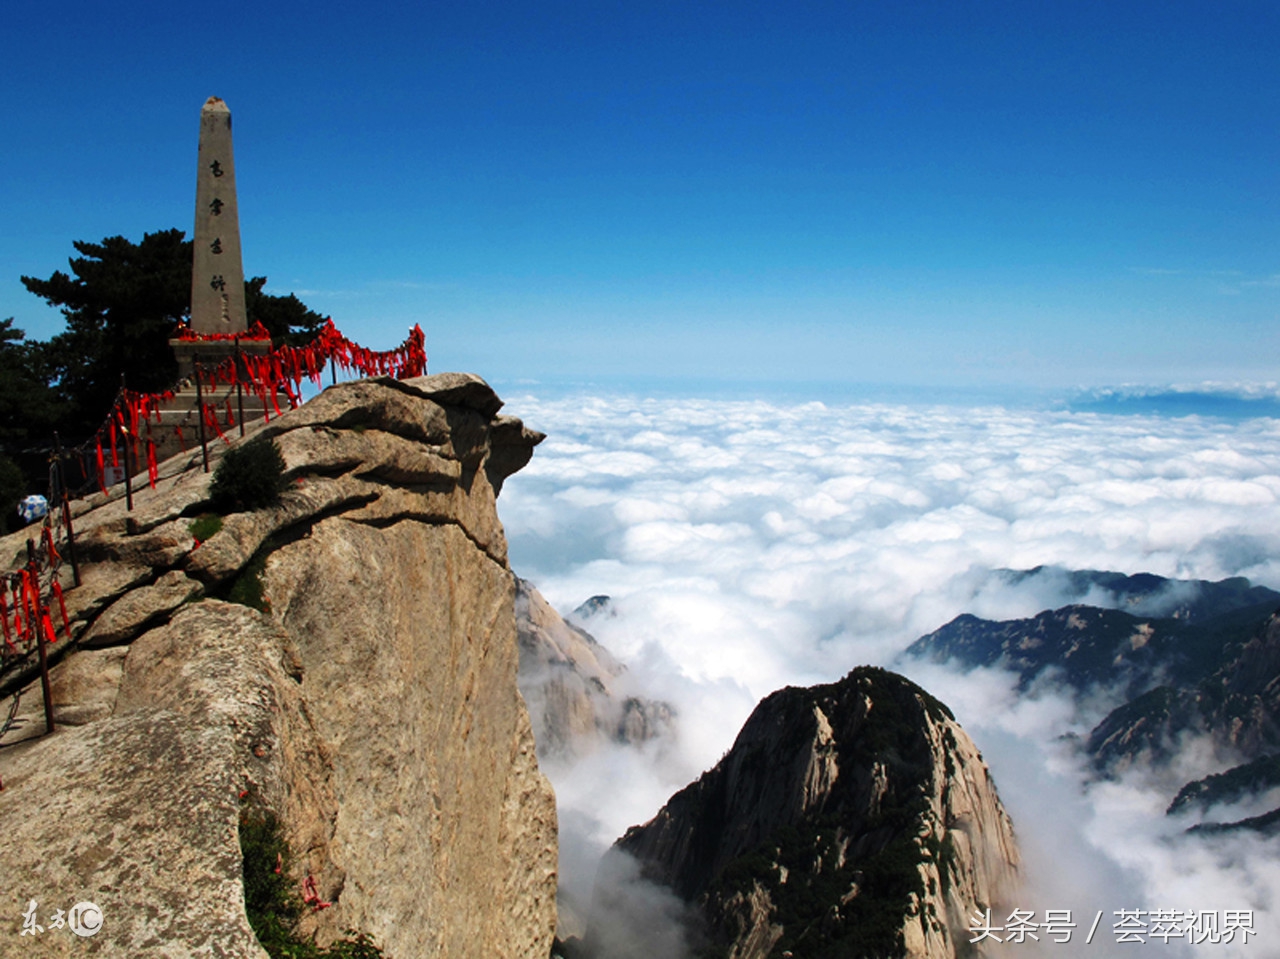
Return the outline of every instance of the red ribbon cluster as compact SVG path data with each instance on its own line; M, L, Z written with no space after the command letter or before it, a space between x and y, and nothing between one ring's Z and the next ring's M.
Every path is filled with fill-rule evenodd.
M302 897L304 904L312 907L313 911L319 911L330 907L332 903L321 899L318 893L317 884L313 876L309 874L302 882Z
M154 416L156 424L160 425L162 404L176 396L173 390L150 394L121 390L107 419L94 438L94 460L99 487L105 490L107 486L105 479L106 457L103 446L104 434L109 448L111 467L120 467L121 446L131 451L136 459L142 426ZM153 489L157 478L154 441L148 437L146 449L149 480Z
M244 333L225 333L203 334L197 333L188 326L182 326L177 330L176 338L183 341L257 341L270 340L270 334L260 321L256 321Z
M343 336L329 318L312 342L302 347L281 346L263 355L242 354L239 358L229 357L217 367L203 372L210 390L216 390L220 384L247 387L260 398L264 410L274 409L277 416L281 414L277 393L284 392L292 409L301 403L301 383L308 378L319 388L325 364L331 361L345 373L355 372L362 376L391 376L400 380L423 375L426 371L425 336L419 325L415 325L407 339L398 347L390 351L376 352L362 347ZM228 405L226 426L235 426ZM222 435L215 422L207 417L205 422Z
M57 640L49 609L42 598L38 569L32 565L0 578L0 617L6 654L20 654L29 651L38 638L37 630L42 631L48 642L53 643ZM69 620L61 587L55 576L52 581L52 600L56 599L61 617L64 634L69 641L71 637ZM51 530L46 526L44 534L51 565L56 562L57 553L53 546Z
M319 387L324 367L330 361L346 373L354 372L362 376L391 376L400 380L426 374L425 334L416 323L401 346L389 351L375 352L353 343L340 333L329 318L313 341L302 347L283 346L260 355L245 353L229 357L216 367L198 371L212 392L221 384L240 386L259 397L267 421L273 409L276 416L283 414L277 396L283 391L292 409L302 402L301 383L309 378ZM161 408L175 396L174 390L145 394L122 389L106 421L92 440L96 476L100 488L106 491L106 443L112 467L120 467L121 446L131 452L136 461L141 434L140 427L154 416L155 424L150 433L161 425ZM237 426L228 398L221 424L216 406L206 403L202 412L205 428L228 443L224 430ZM179 338L188 341L269 340L269 334L257 321L247 333L234 336L226 334L199 335L185 329L179 332ZM149 436L145 441L149 484L154 488L157 478L155 443ZM185 452L186 440L179 425L172 427Z

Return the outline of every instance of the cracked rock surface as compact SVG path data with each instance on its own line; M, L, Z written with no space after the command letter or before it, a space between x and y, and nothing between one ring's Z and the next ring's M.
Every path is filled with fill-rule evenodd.
M303 927L323 944L354 928L369 933L391 957L547 956L555 927L556 827L553 793L538 769L529 719L518 690L514 587L495 501L504 478L527 463L541 435L498 413L502 403L482 379L466 374L444 374L401 381L378 378L340 385L254 432L277 438L291 484L276 507L226 516L220 530L197 544L189 524L206 509L208 481L196 451L163 463L157 490L141 488L129 513L118 488L109 500L98 493L74 506L83 584L73 589L69 567L61 572L74 638L52 647L52 699L57 732L43 737L43 700L31 670L0 676L6 703L22 688L18 721L0 741L0 873L7 879L0 903L15 941L29 900L37 899L39 920L84 899L101 906L104 926L91 940L53 929L21 941L24 955L264 956L245 919L237 825L243 803L267 807L281 819L294 854L297 883L311 875L331 908L308 915ZM265 612L229 601L232 584L257 570ZM25 559L25 535L0 539L9 570Z

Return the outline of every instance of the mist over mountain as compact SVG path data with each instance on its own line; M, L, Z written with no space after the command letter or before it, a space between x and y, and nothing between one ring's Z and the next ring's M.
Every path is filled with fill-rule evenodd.
M1061 575L1078 595L1107 601L1108 607L1078 602L1023 619L995 622L965 613L906 648L905 655L955 662L967 668L998 665L1018 673L1020 689L1024 690L1047 670L1054 670L1054 679L1082 691L1098 684L1118 686L1131 698L1152 688L1158 679L1177 685L1197 682L1225 664L1280 604L1280 593L1238 577L1217 582L1172 580L1150 574L1127 576L1113 572L1075 571ZM1041 574L1042 570L1007 574L1011 584Z
M570 763L583 754L610 744L639 744L671 734L675 716L671 705L630 694L626 668L587 631L561 618L531 583L516 577L516 621L520 655L519 686L530 711L540 762L546 765Z
M1139 624L1150 623L1157 649L1197 649L1194 630L1213 610L1203 590L1195 609L1183 609L1195 585L1243 578L1275 591L1280 583L1280 436L1272 420L1125 415L893 402L836 404L599 395L515 398L511 404L551 436L503 494L514 565L561 611L574 610L591 596L609 596L603 616L569 615L626 664L631 683L677 709L677 735L663 744L596 754L568 794L597 854L720 761L757 704L776 689L830 684L860 662L894 668L947 704L980 748L1018 833L1026 891L1021 908L1069 907L1085 917L1176 902L1202 910L1251 909L1258 932L1241 955L1280 935L1274 904L1280 901L1280 852L1240 835L1186 836L1200 815L1164 814L1183 785L1229 771L1244 758L1219 756L1206 736L1187 731L1168 760L1101 774L1081 745L1110 712L1169 677L1152 675L1130 640ZM1101 651L1077 687L1062 681L1062 667L1026 662L1024 671L898 656L911 644L965 614L997 624L1031 619L1071 605L1087 620L1116 609L1138 620L1118 620L1114 639L1129 645L1130 678ZM1275 808L1252 794L1234 805L1215 805L1212 821L1235 822ZM1089 955L1130 954L1104 923ZM1136 580L1121 589L1088 570L1115 570ZM1189 654L1175 685L1204 674ZM1256 620L1239 623L1237 639L1247 643ZM1199 647L1214 669L1211 636ZM1222 956L1245 949L1237 943L1216 946Z
M1081 392L1069 400L1069 407L1077 411L1127 415L1142 414L1165 416L1206 416L1233 419L1280 416L1280 400L1272 389L1230 387L1211 384L1203 384L1196 387L1174 388L1144 388L1138 387L1099 389Z
M1228 867L1244 880L1251 920L1274 931L1275 877L1270 868L1280 830L1280 598L1280 594L1237 577L1220 582L1174 581L1149 575L1127 577L1084 570L1070 575L1079 583L1105 584L1115 602L1136 612L1075 604L1020 620L995 622L964 614L911 645L902 658L957 665L975 676L994 670L1012 676L1014 698L1029 705L1067 692L1073 706L1060 713L1061 760L1071 765L1086 795L1154 806L1142 828L1169 850L1206 864L1206 872ZM1086 730L1078 724L1089 711L1099 720ZM1160 811L1169 822L1159 826Z
M1118 772L1135 762L1165 764L1178 751L1180 740L1193 733L1208 736L1219 756L1253 761L1280 747L1280 623L1275 612L1280 606L1280 593L1239 578L1215 582L1170 580L1149 574L1125 577L1114 573L1079 571L1069 575L1076 584L1105 587L1119 605L1154 615L1075 604L1022 620L992 622L965 614L913 643L903 655L957 663L964 667L999 666L1017 673L1019 692L1025 692L1042 675L1082 693L1103 686L1113 689L1120 701L1087 736L1083 746L1100 772Z

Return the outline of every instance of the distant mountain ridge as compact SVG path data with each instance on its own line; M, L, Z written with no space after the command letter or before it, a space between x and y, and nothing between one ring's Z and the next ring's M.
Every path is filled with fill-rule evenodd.
M1150 574L1133 575L1096 571L1060 572L1078 595L1087 596L1091 590L1104 590L1122 609L1075 603L1022 619L994 623L966 613L914 642L904 654L940 662L955 661L969 667L1001 665L1018 673L1023 690L1051 666L1077 691L1099 683L1125 682L1129 697L1148 690L1157 671L1173 684L1194 683L1222 667L1230 654L1253 636L1261 622L1280 605L1280 593L1238 577L1217 582L1168 579ZM1012 586L1044 571L1039 568L1022 573L1009 571L1006 578Z
M1166 812L1172 814L1197 805L1203 809L1218 804L1232 803L1251 793L1280 786L1280 754L1270 754L1221 774L1212 775L1185 785L1176 796Z
M1171 580L1149 574L1131 576L1099 571L1058 572L1081 593L1095 587L1106 591L1123 609L1073 604L1023 619L996 623L966 614L914 642L904 655L973 666L1000 666L1016 672L1022 692L1043 676L1066 684L1078 692L1111 685L1124 699L1090 733L1082 745L1099 774L1113 775L1133 765L1167 764L1186 735L1206 736L1220 757L1239 765L1221 774L1185 785L1170 805L1170 813L1207 809L1274 786L1280 779L1275 767L1280 741L1280 593L1238 577L1217 582ZM1235 825L1272 831L1277 817L1270 813ZM1009 573L1011 582L1043 572ZM1218 831L1230 824L1207 824L1202 831Z
M1245 643L1226 642L1220 667L1186 685L1161 684L1113 711L1091 733L1085 745L1100 770L1120 769L1143 756L1148 761L1160 761L1168 757L1171 743L1187 732L1207 734L1224 755L1230 753L1251 761L1280 750L1280 613L1270 615Z

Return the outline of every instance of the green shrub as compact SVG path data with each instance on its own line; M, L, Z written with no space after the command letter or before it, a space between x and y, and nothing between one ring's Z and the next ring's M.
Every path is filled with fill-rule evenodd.
M223 525L222 517L212 513L206 513L199 516L189 524L188 528L192 537L202 542L207 540L221 530Z
M384 953L367 934L347 929L347 937L323 949L300 935L297 927L305 911L305 906L290 876L290 850L276 816L268 811L245 808L241 812L239 829L246 911L250 926L264 949L272 959L383 959Z
M279 447L273 439L257 438L227 450L215 471L210 486L210 498L215 509L221 513L250 511L275 504L286 485L283 476L285 463Z
M241 814L239 832L243 863L243 876L246 910L250 925L262 945L272 957L283 955L283 948L294 944L297 938L296 927L303 913L303 905L289 878L289 850L276 817L269 812L244 810Z
M26 481L20 468L8 457L0 455L0 508L3 514L0 518L0 535L20 529L25 525L18 514L16 507L26 493Z

